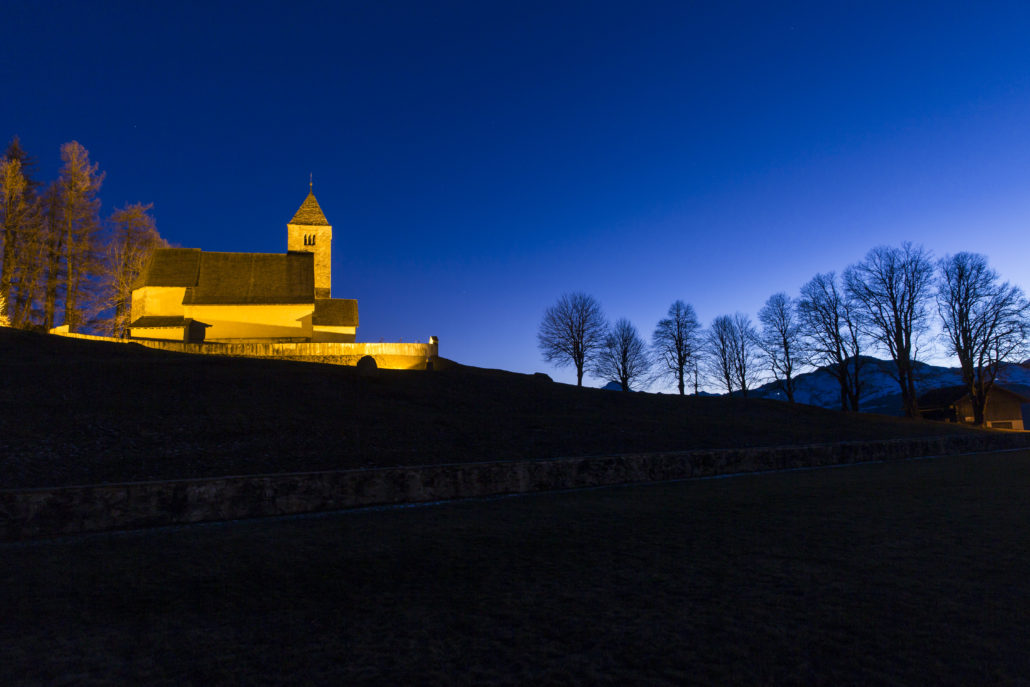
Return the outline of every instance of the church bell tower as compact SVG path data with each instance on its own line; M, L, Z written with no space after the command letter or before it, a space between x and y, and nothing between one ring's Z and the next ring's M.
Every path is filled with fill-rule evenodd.
M331 297L331 253L332 227L327 220L313 193L313 183L309 183L309 193L298 210L288 224L288 243L287 250L291 252L314 252L314 298L319 299L327 299Z

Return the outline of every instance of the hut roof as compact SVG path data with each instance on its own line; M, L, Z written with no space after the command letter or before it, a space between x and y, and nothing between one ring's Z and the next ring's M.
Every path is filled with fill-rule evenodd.
M918 408L925 410L947 407L953 405L968 395L969 391L965 386L951 386L931 390L918 397ZM1018 385L1005 385L994 383L990 393L1001 392L1017 397L1022 402L1030 402L1030 398L1026 393L1027 389Z

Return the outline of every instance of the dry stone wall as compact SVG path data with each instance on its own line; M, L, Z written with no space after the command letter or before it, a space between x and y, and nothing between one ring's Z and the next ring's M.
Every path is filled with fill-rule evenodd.
M232 477L21 490L0 490L0 541L108 530L305 513L363 507L635 483L654 482L779 469L801 468L1028 447L1030 435L1010 433L973 433L961 436L875 442L854 442L819 445L697 451L540 460L493 462Z

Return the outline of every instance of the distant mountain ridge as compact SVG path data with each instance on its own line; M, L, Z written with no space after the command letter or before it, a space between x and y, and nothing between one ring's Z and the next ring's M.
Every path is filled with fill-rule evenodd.
M892 361L862 355L863 364L860 376L863 385L860 398L860 409L864 412L900 416L902 412L901 397L897 381L893 375L894 365ZM829 409L840 409L840 387L835 377L825 367L798 376L795 397L797 402ZM960 369L917 362L914 365L917 393L921 394L934 389L962 384ZM1016 391L1030 395L1030 359L1021 363L1005 363L1000 369L997 382ZM786 400L786 396L778 387L777 382L771 382L749 391L749 396L781 400Z

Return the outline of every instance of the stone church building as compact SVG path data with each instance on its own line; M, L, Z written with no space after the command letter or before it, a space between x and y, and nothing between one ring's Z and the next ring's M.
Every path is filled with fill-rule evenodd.
M132 292L130 338L185 342L258 343L354 343L358 324L357 300L331 298L331 256L332 228L311 190L287 226L287 253L279 254L213 252L184 248L156 249L138 287Z

